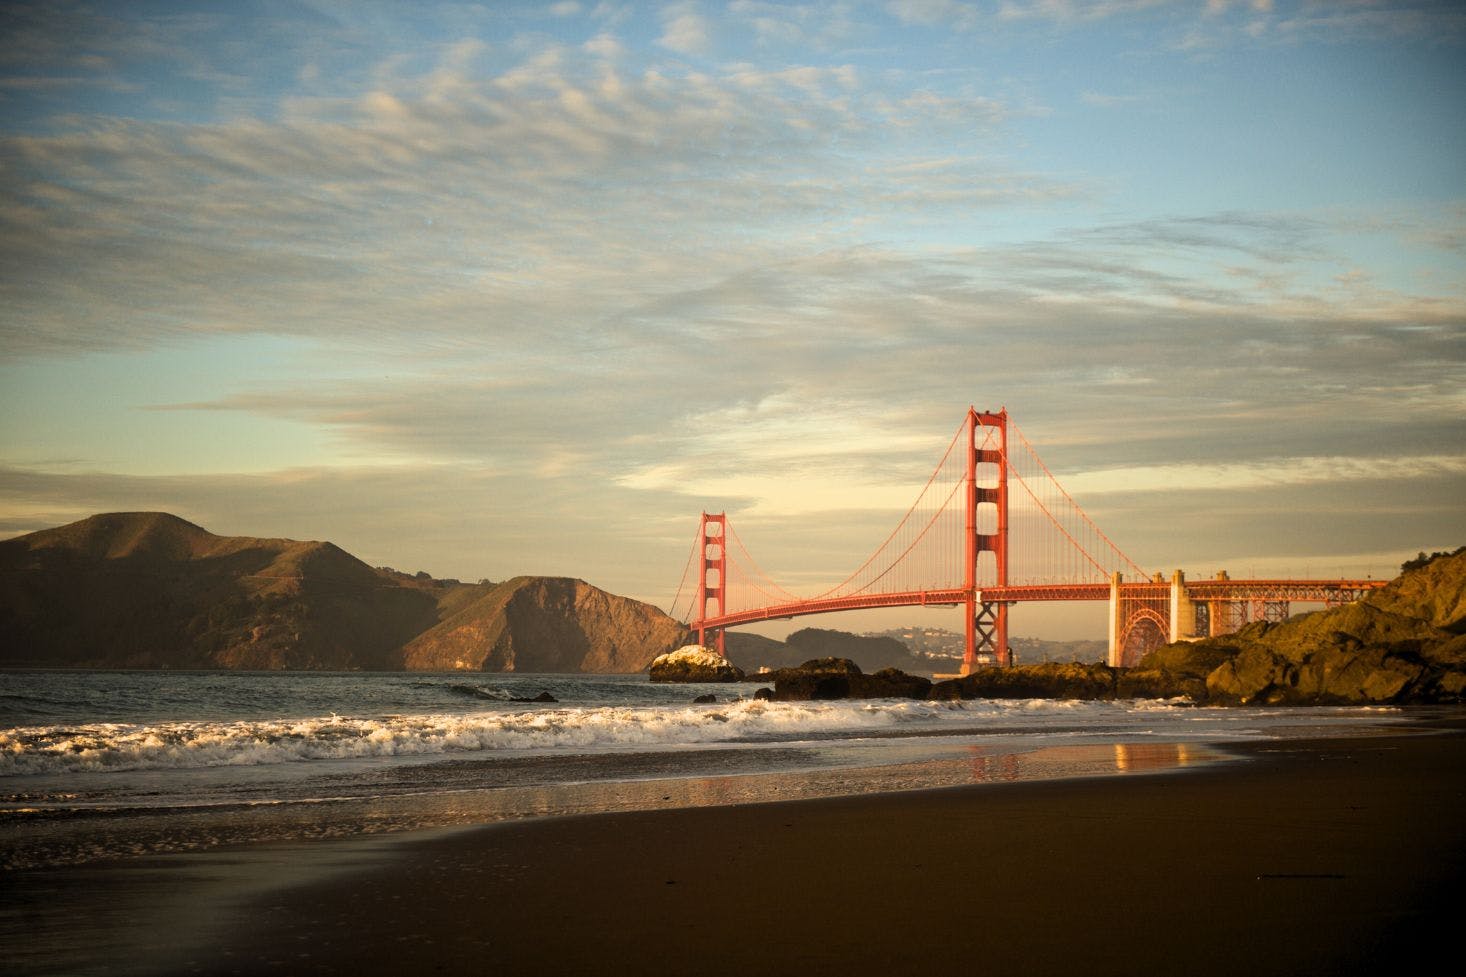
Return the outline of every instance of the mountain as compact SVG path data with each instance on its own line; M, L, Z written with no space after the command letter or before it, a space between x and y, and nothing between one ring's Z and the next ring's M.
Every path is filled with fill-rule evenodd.
M140 667L339 670L456 667L557 671L634 671L681 641L681 626L653 607L607 594L582 582L551 578L520 578L501 585L460 583L372 567L329 542L218 536L168 513L111 513L0 542L0 666Z
M167 513L111 513L0 542L0 662L7 666L168 667L267 669L396 668L398 647L437 621L441 588L374 569L329 542L219 536Z
M686 628L653 606L600 590L578 579L544 577L518 577L505 582L411 641L404 650L404 666L410 669L433 670L467 669L489 671L630 673L645 669L654 657L687 644L690 637Z

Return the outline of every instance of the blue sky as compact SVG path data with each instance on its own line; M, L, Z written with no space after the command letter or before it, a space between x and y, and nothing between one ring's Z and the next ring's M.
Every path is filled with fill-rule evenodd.
M7 3L0 7L0 532L14 535L110 509L169 509L220 533L331 539L372 563L471 579L557 572L669 607L700 509L727 510L764 568L799 581L839 580L879 542L927 477L966 406L1007 406L1053 470L1133 560L1155 570L1384 575L1413 552L1466 543L1466 125L1466 18L1454 3L1078 1L735 3ZM1021 618L1017 630L1060 634L1090 628L1058 616Z

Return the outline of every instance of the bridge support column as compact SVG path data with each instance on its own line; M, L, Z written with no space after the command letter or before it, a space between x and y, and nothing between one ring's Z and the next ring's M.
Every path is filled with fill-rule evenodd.
M1208 637L1214 637L1229 633L1228 622L1229 602L1222 600L1209 600L1208 605ZM1223 569L1216 574L1216 580L1226 580L1230 579L1228 572Z
M696 627L699 645L707 647L707 629L704 624L708 617L708 601L716 601L716 617L722 617L726 612L726 513L711 514L704 512L701 519L701 555L695 620L691 623ZM716 652L726 658L724 629L718 628L716 632Z
M1195 606L1189 596L1186 586L1184 572L1178 569L1173 574L1171 585L1170 610L1170 632L1168 638L1171 643L1196 637L1196 613Z
M1121 596L1122 574L1116 571L1111 574L1108 623L1108 642L1107 663L1111 668L1121 667L1123 656L1123 626Z
M974 668L989 663L979 659L988 658L992 664L1004 667L1010 664L1007 639L1007 603L999 601L982 601L979 596L975 602L976 610L969 623L974 633L974 639L971 645L972 649L965 658L960 674L970 674Z
M989 656L999 667L1010 664L1007 636L1007 603L981 601L977 570L979 552L994 553L996 587L1008 585L1007 417L1005 408L996 413L980 412L970 406L967 424L965 531L965 651L961 674L969 674L978 664L979 656ZM978 510L981 505L992 505L996 513L993 533L981 533L978 529ZM996 474L992 486L978 486L977 468L979 464L995 466ZM991 429L997 435L989 434L979 442L979 428Z

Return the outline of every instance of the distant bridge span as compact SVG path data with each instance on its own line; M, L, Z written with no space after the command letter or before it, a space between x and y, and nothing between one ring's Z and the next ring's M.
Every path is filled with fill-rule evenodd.
M943 458L901 523L852 575L823 593L801 598L776 584L749 557L724 513L704 513L673 609L678 611L692 566L698 565L696 588L683 619L706 645L710 632L721 654L725 629L762 621L863 609L904 606L963 606L965 625L964 674L982 663L1010 664L1006 613L1011 604L1033 601L1109 601L1109 664L1128 667L1159 643L1230 633L1249 621L1287 619L1292 602L1348 603L1383 585L1384 581L1349 579L1232 579L1222 572L1214 579L1187 581L1179 570L1169 578L1145 573L1107 538L1064 490L1016 428L1021 449L1010 454L1008 412L980 412L971 407Z

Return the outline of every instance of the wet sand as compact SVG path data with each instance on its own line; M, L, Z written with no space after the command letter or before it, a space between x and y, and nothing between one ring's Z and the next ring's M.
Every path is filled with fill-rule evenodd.
M1426 964L1433 952L1454 945L1456 928L1447 903L1466 878L1466 724L1456 720L1433 732L1232 746L1252 761L1158 775L1008 784L758 805L622 813L503 824L346 844L296 845L49 873L52 895L111 914L135 930L133 943L88 962L85 947L66 954L20 959L22 972L221 974L755 975L866 974L1359 974Z

